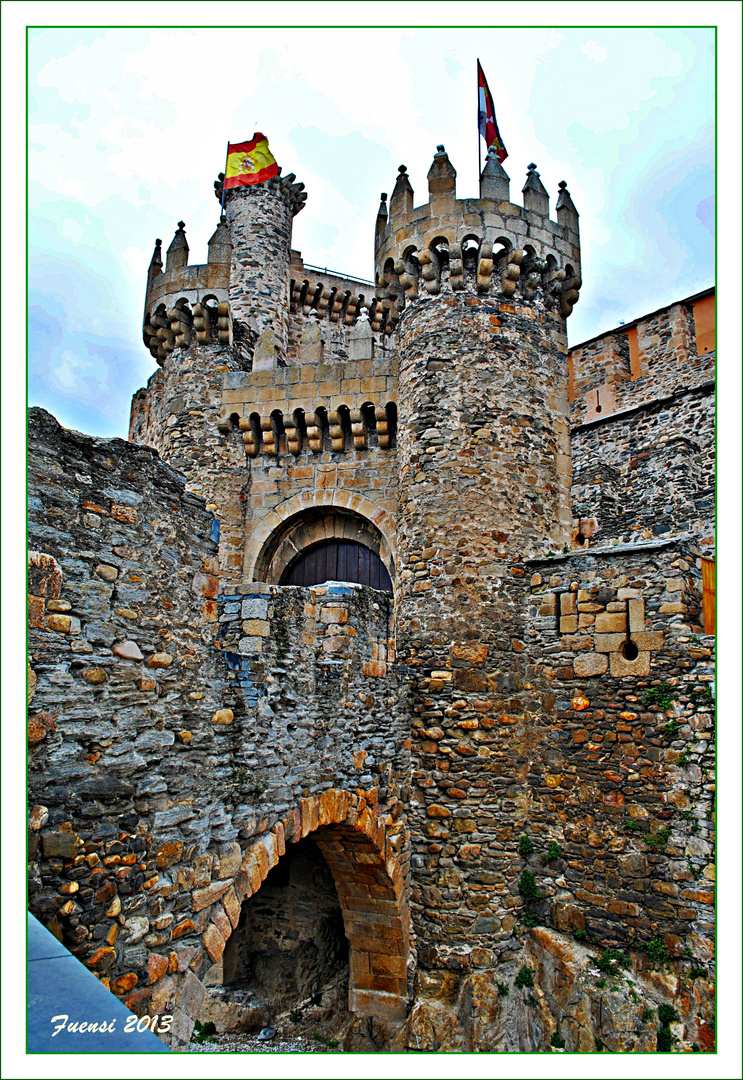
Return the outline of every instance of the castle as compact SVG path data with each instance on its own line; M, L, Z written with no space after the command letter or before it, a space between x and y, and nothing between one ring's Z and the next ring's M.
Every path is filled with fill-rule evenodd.
M293 175L216 193L224 207L203 265L191 265L183 221L163 257L158 239L147 276L143 335L159 368L132 401L130 441L96 439L62 429L48 413L32 410L29 447L30 908L137 1015L173 1015L168 1045L186 1047L195 1019L213 1019L222 1031L259 1026L343 986L343 1044L350 1049L635 1051L714 1046L713 479L714 294L710 289L568 350L566 322L581 291L579 215L563 182L553 218L537 166L529 165L520 205L496 156L487 156L477 199L456 199L456 171L440 145L428 173L428 200L418 206L404 165L376 214L374 283L306 265L291 245L292 222L307 197Z

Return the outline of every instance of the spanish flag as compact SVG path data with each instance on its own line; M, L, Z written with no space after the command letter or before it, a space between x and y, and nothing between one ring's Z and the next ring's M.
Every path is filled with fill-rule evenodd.
M225 189L260 183L278 174L278 166L269 149L267 138L261 133L255 133L250 141L234 144L228 144L227 160L224 185Z

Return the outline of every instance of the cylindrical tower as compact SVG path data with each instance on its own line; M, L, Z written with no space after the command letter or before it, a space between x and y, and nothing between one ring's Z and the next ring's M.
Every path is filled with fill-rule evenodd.
M189 249L182 220L168 249L165 271L162 264L161 241L157 239L148 274L143 332L145 343L162 368L133 402L129 437L157 448L167 462L185 474L189 488L203 494L219 521L221 571L229 577L240 576L245 538L245 454L240 415L229 410L229 394L242 372L284 364L286 353L289 274L292 219L307 197L293 175L227 191L224 211L208 245L208 262L189 266ZM217 197L222 197L221 178L215 185Z
M288 341L289 274L293 217L301 209L306 198L303 184L294 184L294 173L284 178L275 176L263 183L232 188L227 191L225 201L226 217L232 248L229 296L233 319L247 326L254 341L253 371L285 365Z
M401 584L398 655L411 674L415 757L411 825L415 840L418 913L416 928L423 956L434 966L451 963L451 950L508 940L515 924L510 908L517 903L518 824L524 817L533 726L523 722L536 707L520 652L524 649L523 558L562 551L571 534L566 320L581 286L578 217L566 190L561 194L555 223L548 216L548 197L534 165L529 167L522 208L508 201L508 177L497 159L489 156L482 178L480 200L456 200L455 171L441 146L428 173L429 205L413 209L413 192L403 166L390 202L389 219L376 238L377 290L391 301L399 346L399 496L398 541Z

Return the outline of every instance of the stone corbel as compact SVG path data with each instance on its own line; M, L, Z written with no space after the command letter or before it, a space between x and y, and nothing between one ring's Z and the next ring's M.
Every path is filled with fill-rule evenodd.
M367 449L367 436L362 414L360 410L352 410L350 414L351 428L355 450Z
M457 291L464 289L464 273L461 244L456 242L449 244L449 260L450 282L452 290Z
M331 441L333 450L340 451L344 451L344 437L340 414L336 411L328 412L328 419L330 430Z
M477 289L481 292L485 292L489 289L490 281L493 269L493 259L492 244L488 242L483 242L480 246L478 255L477 272Z

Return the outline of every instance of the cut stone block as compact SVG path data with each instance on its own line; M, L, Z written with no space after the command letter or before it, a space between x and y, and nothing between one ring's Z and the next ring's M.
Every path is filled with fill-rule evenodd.
M650 652L640 652L634 660L630 661L628 660L618 652L612 652L610 656L610 673L612 677L623 677L628 676L645 677L650 674Z
M598 652L612 653L618 651L626 640L626 634L622 633L600 633L596 632L594 639L594 648Z
M596 630L597 634L605 634L620 633L626 631L627 625L625 612L605 612L597 615L596 620Z
M609 664L607 656L602 653L585 653L577 655L574 661L574 671L576 676L581 677L586 677L603 674L607 671Z

